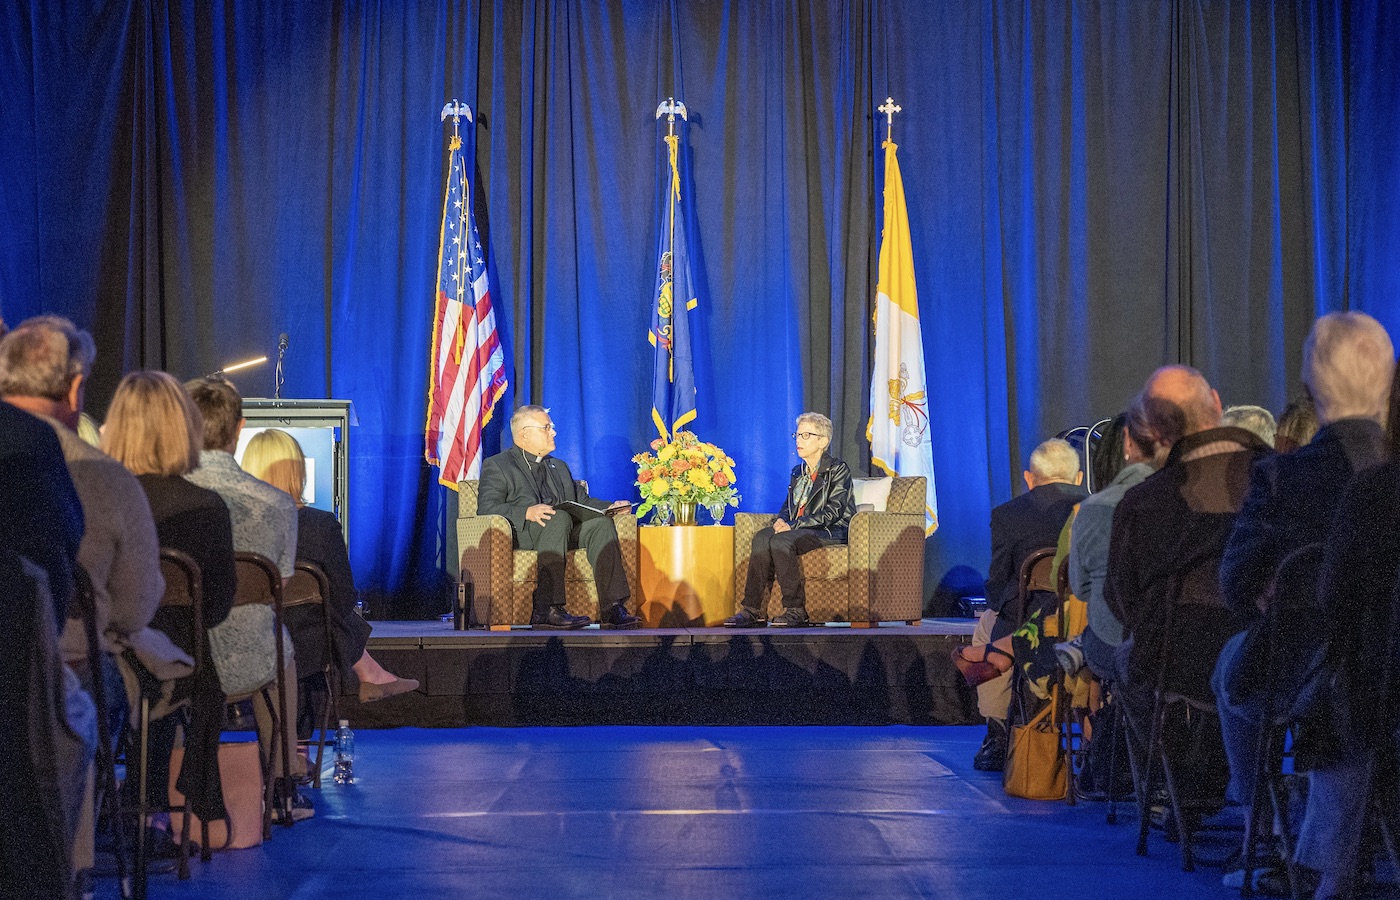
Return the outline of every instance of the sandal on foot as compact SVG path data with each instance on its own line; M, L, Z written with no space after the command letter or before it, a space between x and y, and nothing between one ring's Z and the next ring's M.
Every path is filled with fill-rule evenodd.
M1005 670L997 668L988 658L991 654L998 654L1014 662L1013 656L990 643L981 645L984 649L982 660L972 660L965 657L962 652L962 646L953 649L950 655L957 669L961 673L969 687L976 687L1003 675L1010 667Z

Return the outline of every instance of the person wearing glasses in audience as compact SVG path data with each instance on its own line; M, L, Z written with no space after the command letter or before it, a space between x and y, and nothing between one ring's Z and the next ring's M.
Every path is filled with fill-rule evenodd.
M813 624L805 608L805 587L798 556L821 546L844 543L854 508L852 480L848 464L827 454L834 430L830 419L818 413L807 412L797 417L794 438L801 463L792 470L787 497L776 521L754 535L745 590L738 612L722 624L729 628L776 627L800 627ZM775 580L780 585L784 611L770 621L765 618L768 595Z
M569 615L565 607L565 574L567 550L582 547L587 553L598 591L601 626L606 629L631 629L640 626L640 618L627 612L627 602L630 596L614 522L606 515L579 522L569 512L555 507L567 500L604 512L631 506L625 499L609 504L581 493L567 464L553 456L556 431L548 410L536 404L517 408L509 423L515 446L485 460L481 470L478 506L479 515L501 515L511 523L515 548L538 551L538 572L531 619L532 627L550 629L580 629L591 623L590 617Z

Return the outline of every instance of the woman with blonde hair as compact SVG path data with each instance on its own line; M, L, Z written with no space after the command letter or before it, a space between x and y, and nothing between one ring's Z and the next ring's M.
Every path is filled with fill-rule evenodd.
M198 465L202 427L199 414L182 386L172 376L160 371L139 371L128 374L120 383L110 405L101 438L101 449L131 471L143 488L152 511L160 547L184 551L199 565L202 579L202 626L206 632L225 621L232 607L236 581L231 518L220 495L190 483L183 476ZM190 798L193 811L205 821L225 817L217 759L225 696L207 643L196 676L176 683L175 699L191 696L191 724L185 740L186 752L177 787ZM168 716L150 723L151 753L148 798L156 810L168 807L166 769L175 737L175 717ZM184 609L160 607L151 624L187 652L193 653L195 624Z
M414 690L419 686L416 680L399 678L383 668L365 649L372 628L355 610L357 593L340 522L332 513L305 505L303 498L306 479L305 457L297 441L285 431L269 428L253 436L245 447L241 465L249 474L291 495L298 505L297 558L314 563L326 572L331 591L326 607L330 620L333 663L343 685L353 686L357 679L360 702L375 701ZM324 662L317 624L308 607L294 607L287 611L286 623L291 632L301 670L308 673L322 670Z

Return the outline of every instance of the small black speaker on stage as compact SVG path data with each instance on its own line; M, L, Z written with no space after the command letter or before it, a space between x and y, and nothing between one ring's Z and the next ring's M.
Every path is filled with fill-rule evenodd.
M471 624L475 624L470 621L474 594L474 584L470 581L462 581L458 586L454 609L453 624L454 630L465 631Z

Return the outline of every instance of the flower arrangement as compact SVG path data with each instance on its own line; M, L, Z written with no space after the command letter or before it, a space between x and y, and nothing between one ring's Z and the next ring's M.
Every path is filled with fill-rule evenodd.
M637 485L644 500L636 511L639 517L660 505L696 504L718 509L725 505L737 506L740 499L735 487L734 460L713 444L701 441L690 431L678 431L671 443L659 438L651 443L651 451L632 457L638 468Z

